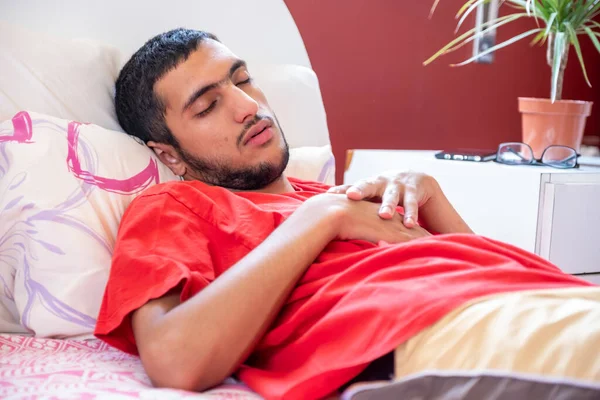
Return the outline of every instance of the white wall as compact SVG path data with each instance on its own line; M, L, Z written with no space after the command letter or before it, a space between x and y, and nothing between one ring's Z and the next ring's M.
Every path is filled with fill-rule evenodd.
M19 24L31 30L73 38L89 38L118 46L127 57L136 50L148 39L156 34L177 27L184 27L205 30L213 33L239 56L251 63L288 63L310 67L310 62L302 40L295 24L283 0L92 0L0 0L0 19Z

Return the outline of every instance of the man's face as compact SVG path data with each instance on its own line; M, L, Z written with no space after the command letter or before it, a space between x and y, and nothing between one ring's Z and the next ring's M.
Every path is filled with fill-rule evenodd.
M280 177L287 164L289 153L283 133L263 93L253 80L244 62L235 56L230 50L220 43L212 40L206 40L185 60L155 83L154 92L166 106L165 118L167 125L179 143L178 149L164 144L150 146L164 151L161 158L176 174L183 175L188 179L197 179L209 184L236 190L256 190L264 187Z

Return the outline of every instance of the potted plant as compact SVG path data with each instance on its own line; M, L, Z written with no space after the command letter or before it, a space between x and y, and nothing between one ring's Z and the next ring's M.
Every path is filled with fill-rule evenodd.
M514 11L483 24L460 35L441 49L423 64L426 65L443 55L451 52L503 26L524 18L533 18L536 22L536 26L488 49L454 66L466 65L481 57L527 38L532 38L532 44L547 45L547 61L551 69L551 84L550 99L519 98L519 108L522 114L523 141L531 146L537 159L549 144L569 145L579 151L587 118L591 112L592 102L566 100L562 99L563 80L570 48L573 48L580 64L587 84L591 86L587 73L580 44L580 37L588 37L600 53L600 23L594 20L600 13L600 0L501 0L500 5L512 7ZM480 6L492 0L468 0L457 13L458 22L457 31L469 15ZM432 15L440 0L436 0L431 11Z

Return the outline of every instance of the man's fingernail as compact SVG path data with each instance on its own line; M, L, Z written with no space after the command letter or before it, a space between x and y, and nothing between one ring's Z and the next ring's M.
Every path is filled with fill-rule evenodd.
M392 214L392 209L388 206L383 206L385 207L381 207L380 212L382 214Z
M405 225L413 225L414 223L414 222L413 218L409 216L405 218Z

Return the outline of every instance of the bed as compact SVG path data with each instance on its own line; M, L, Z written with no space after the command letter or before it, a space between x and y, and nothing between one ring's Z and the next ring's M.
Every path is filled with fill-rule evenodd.
M43 0L0 1L0 332L0 398L15 399L119 399L140 398L257 399L261 398L232 377L204 394L153 388L138 358L116 350L92 336L110 265L111 256L121 216L133 198L151 185L177 179L147 147L122 132L113 109L114 81L122 65L137 48L154 34L181 26L211 31L249 63L251 73L265 92L280 121L291 148L289 175L332 184L335 172L322 97L316 77L297 28L283 0L186 0L170 4L152 0L86 2L67 0L60 7ZM530 318L535 328L549 322L579 320L567 334L541 338L534 329L512 342L522 351L527 342L531 351L521 369L507 363L502 348L519 329L505 323L507 311L513 318L519 306L536 304L531 298L514 297L473 302L450 315L396 349L396 381L364 384L351 387L342 395L343 399L449 398L494 399L542 398L600 398L600 354L585 350L600 344L600 325L591 330L589 321L598 321L600 295L597 289L580 294L581 302L569 303L552 293L532 296L555 296L556 315L529 313L537 307L523 308L523 319ZM573 337L581 344L581 361L562 363L572 357ZM559 349L554 358L547 357L549 348ZM565 366L576 367L571 371L556 370ZM490 359L498 368L490 370Z
M138 357L132 356L117 350L96 339L84 340L64 340L37 338L21 335L13 335L1 334L0 339L0 398L6 399L25 398L29 399L42 398L48 399L55 398L91 399L98 398L166 398L170 399L255 400L261 398L245 386L232 380L225 383L204 393L196 393L167 389L157 389L152 387Z

